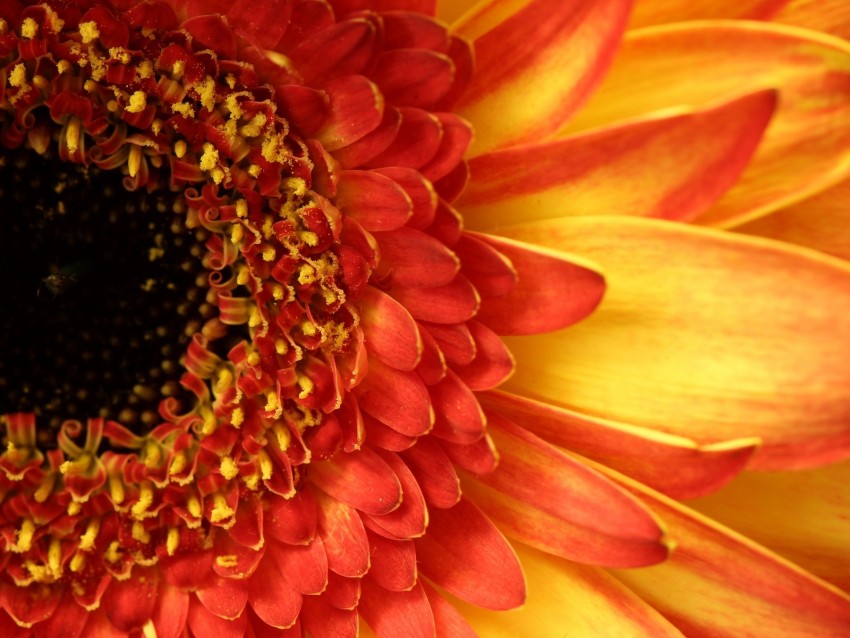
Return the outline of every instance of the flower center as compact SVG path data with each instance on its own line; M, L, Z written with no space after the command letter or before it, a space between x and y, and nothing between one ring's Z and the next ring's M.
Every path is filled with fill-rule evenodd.
M207 230L188 231L179 213L185 206L181 197L159 191L129 193L121 183L121 173L63 162L54 155L45 158L31 151L5 151L5 164L0 171L0 200L6 213L5 230L0 237L0 250L5 302L0 309L0 413L31 412L38 416L40 447L53 448L55 435L64 419L115 418L141 435L158 422L157 407L160 397L179 394L180 359L192 335L215 310L205 299L207 284L200 257Z

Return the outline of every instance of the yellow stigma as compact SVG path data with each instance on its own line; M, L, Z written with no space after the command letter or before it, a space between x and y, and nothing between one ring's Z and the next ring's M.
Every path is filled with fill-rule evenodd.
M22 521L21 526L16 535L16 541L10 548L12 552L19 553L27 552L31 549L35 530L35 525L31 519L26 518Z
M169 556L173 556L179 545L179 538L180 538L178 529L175 527L170 527L167 532L166 547L167 552Z
M68 149L72 154L79 149L82 134L80 126L80 121L74 117L68 123L66 134L66 141Z
M240 428L244 420L244 412L241 407L238 407L233 410L231 417L231 425L236 428Z
M88 524L85 533L81 536L79 544L79 549L83 551L88 551L92 549L100 529L100 519L92 519Z
M151 539L150 535L146 529L141 521L135 521L132 526L131 534L134 539L141 543L148 543Z
M235 205L236 209L236 213L238 217L243 218L247 217L248 213L248 204L246 200L242 199L236 201Z
M187 143L183 140L177 140L174 145L174 150L175 156L179 159L184 157L188 149Z
M83 44L88 44L98 38L100 34L97 24L93 21L89 21L79 24L79 29Z
M187 502L187 509L192 516L199 519L202 514L202 510L201 505L199 499L195 496L190 496Z
M141 147L134 145L130 145L128 160L128 171L131 178L136 176L141 165L142 155Z
M139 500L132 506L131 511L132 515L137 518L142 518L153 502L153 491L149 483L145 482L140 487Z
M233 509L228 505L223 495L217 492L213 496L214 505L210 515L210 521L213 523L218 523L232 517L235 513Z
M203 153L200 159L200 169L208 172L213 170L218 165L219 157L219 151L210 143L208 142L203 144Z
M9 77L9 84L13 87L21 87L26 85L26 66L22 63L18 63L13 69Z
M119 505L123 502L125 495L124 485L121 479L114 476L110 476L108 485L109 485L110 496L114 505Z

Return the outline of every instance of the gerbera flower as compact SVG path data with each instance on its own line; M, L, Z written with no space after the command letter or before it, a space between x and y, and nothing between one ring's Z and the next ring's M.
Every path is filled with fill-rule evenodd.
M850 331L841 309L850 289L850 269L838 258L776 242L678 224L672 220L735 228L795 212L788 204L826 191L847 176L845 111L850 45L812 32L751 22L699 23L637 30L624 39L630 2L484 1L447 29L430 0L126 1L1 3L3 193L8 211L3 253L8 287L0 375L4 420L0 632L10 636L348 636L373 630L378 636L548 634L840 635L850 624L850 600L828 558L841 544L828 534L802 554L793 523L767 533L734 509L742 492L776 495L788 478L756 473L711 496L745 467L775 471L819 468L848 456L846 356L834 344ZM827 521L843 515L819 486L842 472L840 463L803 474ZM696 496L700 507L810 568L811 573L677 503ZM635 25L676 19L676 7L648 4L634 13ZM783 3L761 3L750 17L769 17ZM680 69L705 68L701 84L690 82ZM789 146L806 160L776 179L790 161ZM765 500L759 515L773 517L776 506ZM605 75L596 97L574 117Z

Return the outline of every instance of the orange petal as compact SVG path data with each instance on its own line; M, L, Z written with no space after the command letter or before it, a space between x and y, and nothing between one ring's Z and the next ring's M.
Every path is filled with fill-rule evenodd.
M634 567L658 563L667 558L669 551L659 524L648 511L620 489L594 471L497 414L490 413L488 430L501 453L499 466L493 473L475 478L467 476L463 482L463 489L500 529L508 536L553 554L579 562L601 566Z
M629 24L630 29L652 25L695 20L732 18L739 19L769 19L779 11L789 0L644 0L636 3Z
M514 226L503 230L515 239L540 242L589 257L601 264L610 288L596 313L568 331L526 339L510 339L508 344L517 358L517 370L505 388L597 416L691 438L700 443L720 442L745 436L757 436L765 442L753 458L759 468L787 469L820 465L850 455L850 319L850 266L839 260L779 243L660 221L633 218L577 217Z
M850 596L744 537L637 483L599 466L600 471L611 475L652 507L669 526L671 535L677 542L676 552L663 564L638 570L616 570L616 576L668 618L687 635L738 638L742 636L769 636L773 638L793 638L831 636L845 636L850 628Z
M456 605L466 619L480 635L489 638L512 638L529 635L529 628L533 627L535 636L582 638L597 638L602 635L635 638L682 638L682 634L649 605L601 569L576 564L544 553L515 542L514 547L521 560L528 579L529 598L522 609L495 613L457 601Z
M850 208L847 204L850 199L850 180L845 180L836 186L813 197L733 229L738 232L770 238L809 247L850 261Z
M674 498L692 498L713 492L732 479L745 467L759 443L759 439L739 439L715 444L701 445L692 440L644 428L591 416L504 392L489 392L479 396L480 403L489 411L494 411L504 415L527 430L554 444L602 463Z
M360 325L364 332L366 344L370 354L374 355L390 366L400 370L413 370L419 363L423 347L421 338L415 322L403 306L373 286L367 286L364 291L361 308Z
M850 526L847 521L850 510L850 462L844 462L804 472L747 472L723 490L712 495L689 503L694 509L740 532L791 560L820 577L850 592Z
M599 0L592 2L577 0L490 0L480 4L453 27L458 34L473 41L476 60L476 72L462 99L459 114L473 122L476 132L471 152L477 153L514 144L542 139L563 124L585 100L610 64L625 25L630 3L623 0Z
M737 94L755 87L779 89L778 109L750 166L736 185L701 219L702 223L722 226L756 217L823 190L850 174L850 43L810 31L773 24L746 21L696 22L649 28L631 33L626 39L616 61L601 88L568 128L571 133L680 104L699 106L731 93Z
M775 108L776 93L768 90L748 94L704 109L658 114L653 117L563 139L498 151L473 158L470 162L471 182L457 203L469 228L484 230L506 224L567 215L618 214L690 220L702 212L734 184L749 161Z
M846 39L850 38L850 5L844 0L792 0L772 19L777 22L799 26L814 30L832 34Z

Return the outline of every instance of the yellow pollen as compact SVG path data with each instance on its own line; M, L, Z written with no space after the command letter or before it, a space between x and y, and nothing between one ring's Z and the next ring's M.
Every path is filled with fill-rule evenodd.
M301 240L308 245L312 247L316 246L319 242L319 238L317 234L313 232L309 231L300 231L298 234Z
M264 409L267 411L271 411L276 410L279 405L278 398L275 391L271 390L265 391L266 400L266 404Z
M13 87L23 87L26 83L26 68L23 63L19 63L14 68L9 77L9 84Z
M183 140L177 140L174 145L174 150L175 156L179 159L184 157L188 149L187 143Z
M69 151L73 153L79 150L81 138L80 121L76 118L70 118L66 132L66 141Z
M180 537L178 529L175 527L169 527L167 534L166 545L167 552L169 556L173 556L179 545L179 541Z
M148 543L151 537L141 521L134 521L131 532L133 538L141 543Z
M63 59L57 62L57 70L60 75L71 69L71 65L68 61Z
M281 450L287 450L291 442L291 434L287 428L276 425L273 429L275 435Z
M256 307L252 307L249 315L248 326L253 328L258 326L262 323L262 319L258 309Z
M247 363L251 366L255 366L259 364L260 358L259 354L256 352L252 352L247 358Z
M109 54L111 58L116 59L125 65L129 64L132 59L130 55L126 50L121 47L113 47L109 49Z
M35 530L35 525L31 519L26 518L22 521L21 526L16 535L16 541L10 548L12 552L17 553L27 552L31 549Z
M231 480L237 476L239 472L239 468L233 459L230 456L226 455L221 459L220 468L221 473L227 480Z
M85 533L80 537L79 548L82 551L89 551L93 548L100 529L100 519L92 519L87 525Z
M252 164L253 165L250 165L248 169L248 173L254 178L258 178L262 172L262 168L260 166Z
M200 169L206 171L212 171L217 166L219 159L219 152L210 142L203 144L203 154L200 159Z
M283 355L288 352L289 348L288 344L282 339L277 339L275 342L275 350L279 355Z
M130 145L128 160L128 172L131 177L135 177L137 174L141 164L142 156L142 152L141 147L134 145Z
M300 328L302 333L307 336L315 336L318 331L315 325L310 322L305 321L300 324Z
M215 106L215 83L212 77L208 76L199 84L193 86L198 94L202 106L209 111L213 110Z
M80 23L79 29L82 40L84 44L88 44L98 38L100 34L97 24L93 21L87 21L89 22Z
M276 257L276 252L273 246L269 246L264 248L262 252L262 257L264 261L268 262L272 262Z
M316 271L313 267L308 264L303 264L299 269L298 281L302 285L313 283L316 279Z
M211 177L216 184L220 184L223 182L226 175L225 171L220 167L214 167L210 173Z
M121 559L122 553L120 550L120 544L117 540L111 542L103 556L109 563L114 564L118 562Z
M307 191L307 183L303 178L293 177L289 177L284 182L286 190L293 193L296 197L303 197Z
M40 75L35 75L33 78L33 85L39 89L44 90L49 84L48 80L44 76Z
M202 511L201 504L199 500L196 496L191 495L187 502L187 509L193 517L198 518L202 515Z
M148 619L148 621L142 626L142 631L144 638L158 638L156 629L152 619Z
M247 217L248 213L248 204L246 200L242 199L235 202L236 213L238 217L243 218Z
M210 521L213 523L218 523L227 519L233 516L235 512L227 503L224 496L220 493L215 493L213 496L214 505L210 515Z
M195 112L191 105L182 102L180 103L176 103L171 106L172 111L181 115L187 118L194 118Z
M285 295L285 291L283 287L279 284L274 281L270 286L273 298L278 301L284 300Z
M137 70L138 74L141 79L146 79L152 77L154 72L152 63L148 60L143 60L139 65Z
M185 70L185 65L183 61L179 60L175 61L172 67L172 73L175 79L179 79L183 74Z
M131 511L132 515L137 518L141 518L153 502L153 491L149 483L145 482L140 487L139 500L132 506Z
M237 244L243 240L244 236L244 231L242 226L238 224L234 224L231 229L231 234L230 239L233 244Z
M39 29L38 23L31 17L26 17L23 21L21 25L21 35L28 39L34 38L37 34Z
M81 508L81 504L77 501L73 501L67 506L67 511L68 515L72 516L76 516L80 512Z
M136 91L130 96L129 103L125 108L125 110L131 113L139 113L145 110L147 103L147 95L142 91Z
M236 428L240 428L244 420L244 412L241 407L236 407L233 411L231 415L231 425Z

